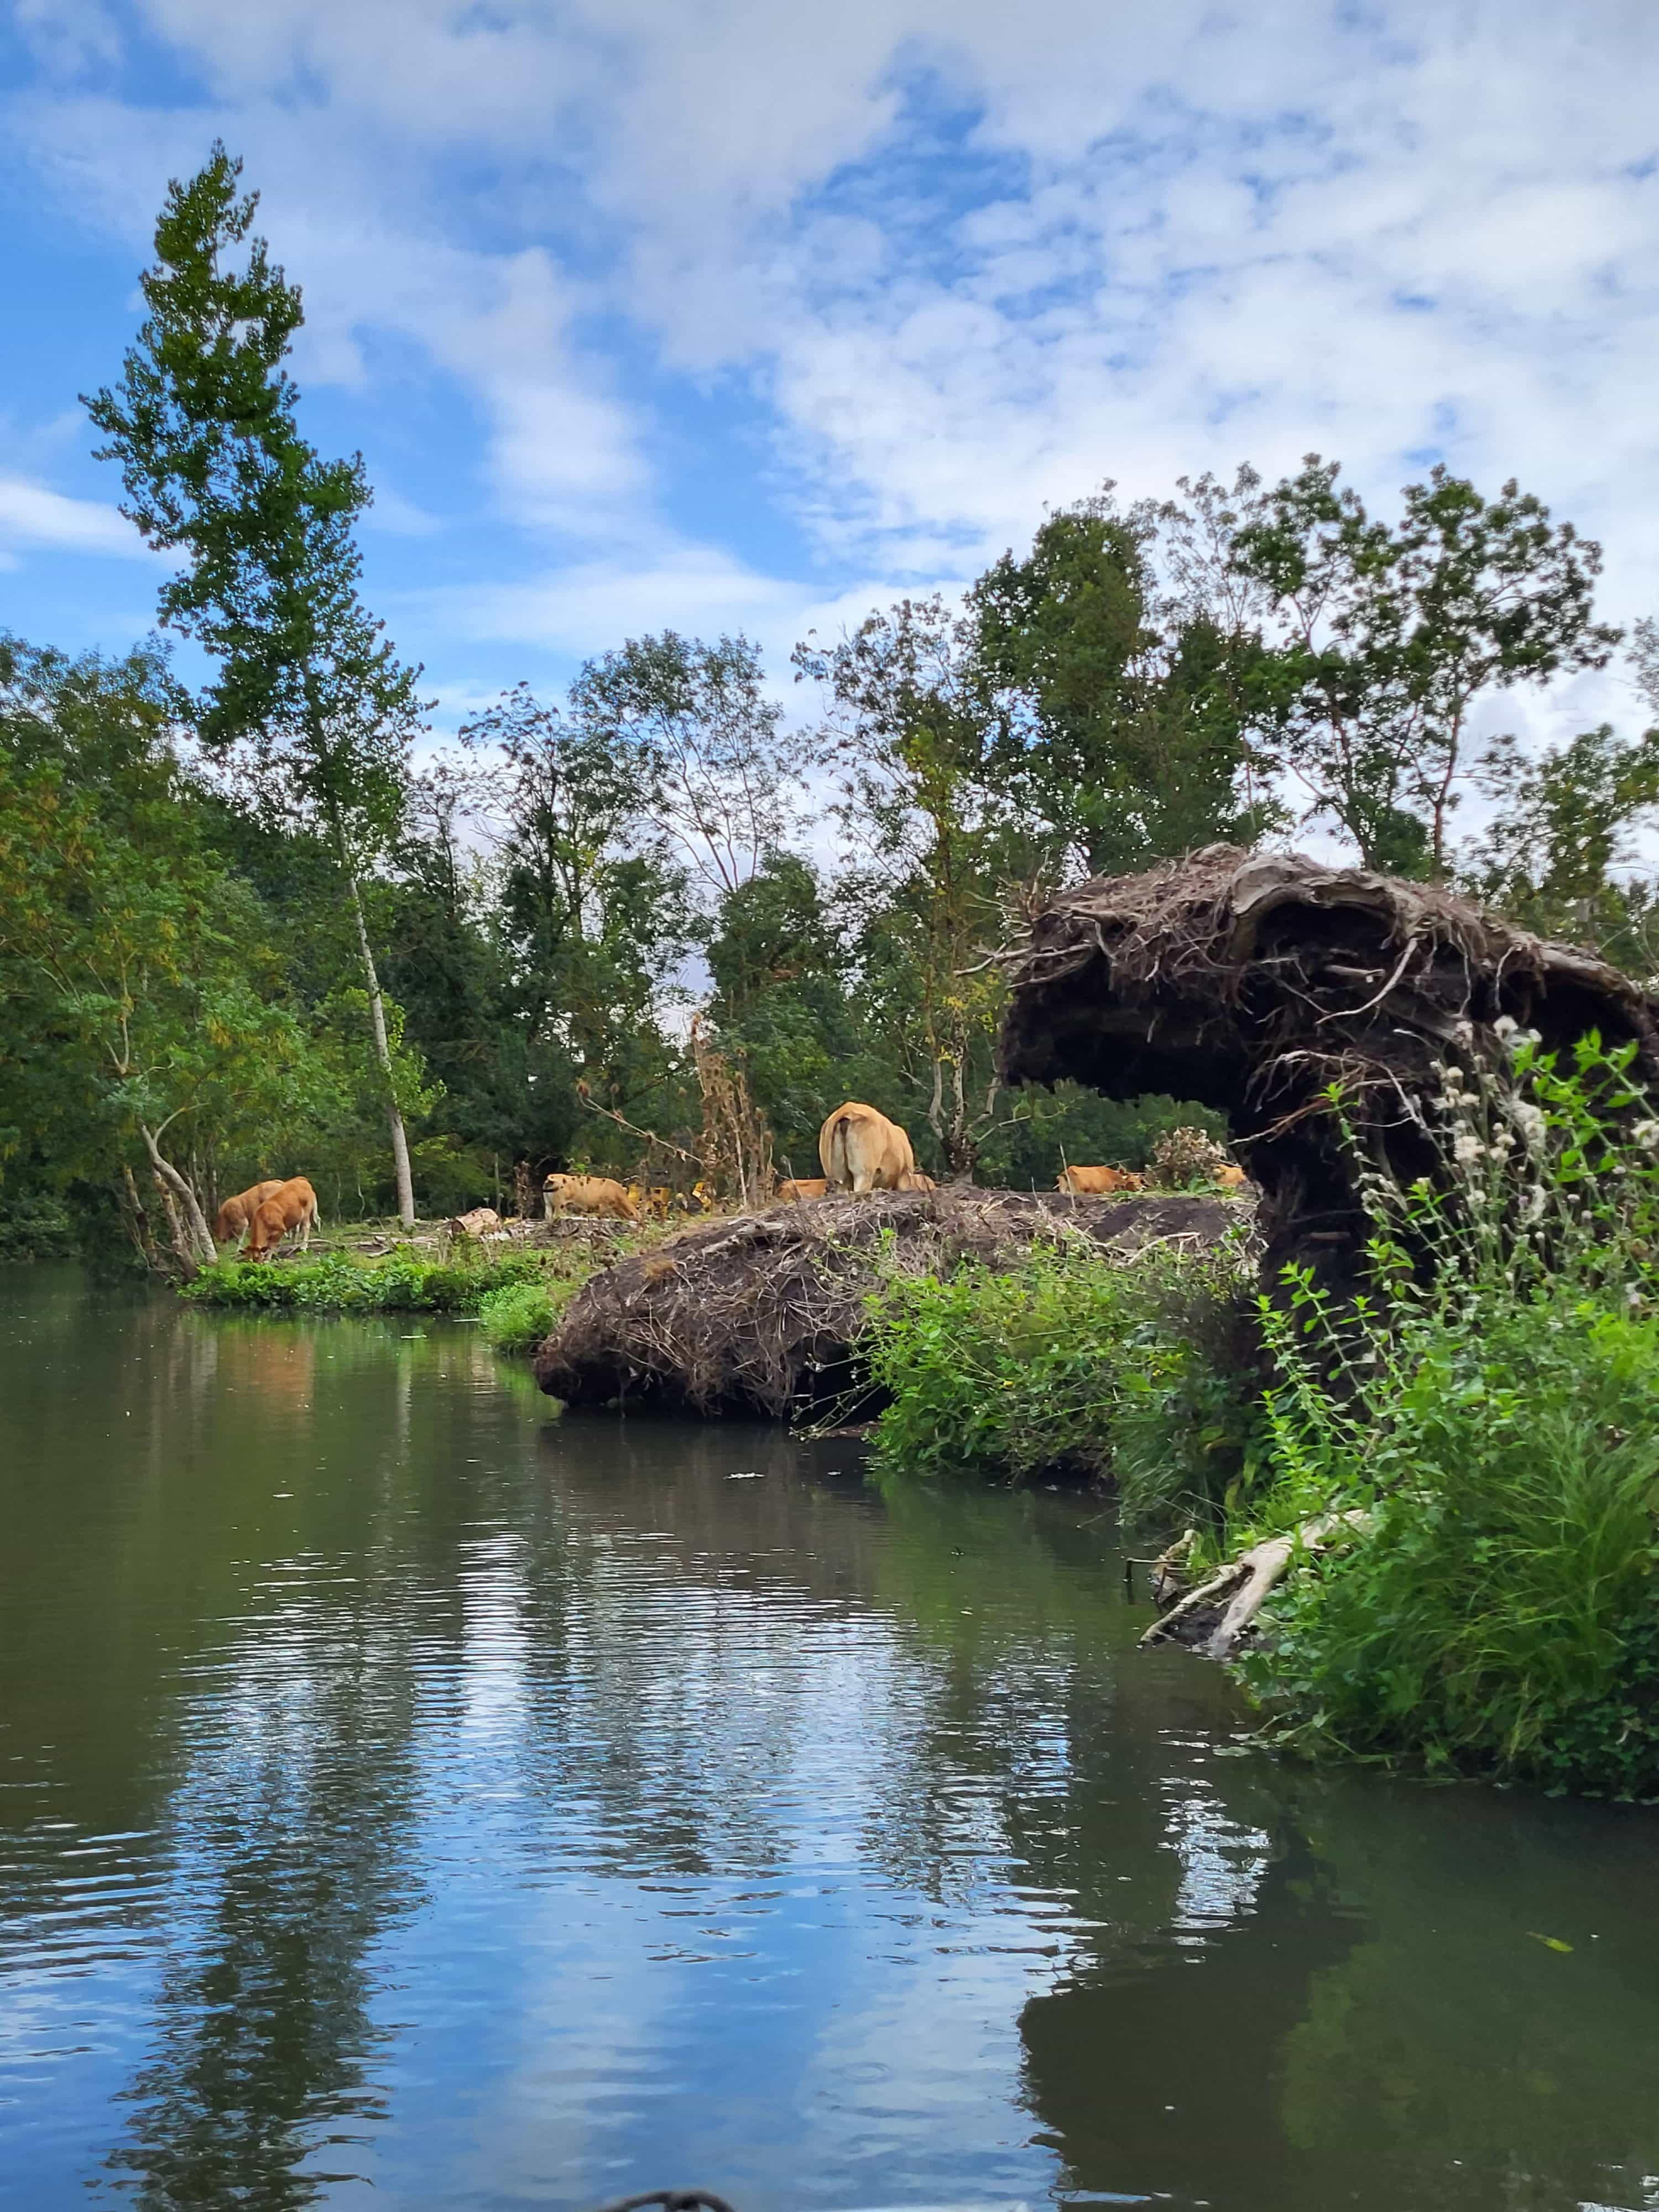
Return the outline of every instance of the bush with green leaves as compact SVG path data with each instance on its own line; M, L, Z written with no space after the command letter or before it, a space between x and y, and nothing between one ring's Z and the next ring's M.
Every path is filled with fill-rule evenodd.
M528 1357L552 1331L560 1313L579 1286L575 1279L542 1276L536 1280L514 1283L485 1292L477 1309L483 1335L496 1352L510 1356Z
M1354 1308L1339 1309L1308 1272L1291 1271L1284 1299L1262 1309L1275 1379L1267 1395L1268 1483L1234 1525L1240 1542L1333 1508L1364 1508L1371 1518L1359 1540L1292 1575L1244 1671L1279 1716L1284 1737L1305 1747L1624 1796L1659 1796L1659 1125L1632 1079L1632 1054L1585 1042L1571 1067L1559 1066L1516 1038L1510 1084L1448 1074L1434 1109L1444 1160L1459 1172L1402 1191L1370 1176L1371 1291Z
M483 1262L434 1261L402 1253L363 1267L340 1253L326 1253L316 1258L276 1263L229 1260L202 1271L182 1294L201 1304L264 1310L370 1311L475 1313L490 1291L539 1281L541 1270L535 1258L522 1254Z
M1115 1469L1126 1479L1136 1516L1221 1496L1236 1476L1250 1417L1248 1389L1217 1366L1215 1346L1202 1340L1211 1317L1237 1306L1247 1275L1242 1245L1232 1239L1220 1251L1199 1257L1153 1249L1129 1263L1081 1244L1037 1245L1015 1265L997 1268L967 1261L949 1277L895 1275L871 1301L871 1331L863 1347L871 1376L888 1401L877 1428L877 1458L889 1470L925 1474L966 1471L1018 1480L1051 1472L1091 1479Z

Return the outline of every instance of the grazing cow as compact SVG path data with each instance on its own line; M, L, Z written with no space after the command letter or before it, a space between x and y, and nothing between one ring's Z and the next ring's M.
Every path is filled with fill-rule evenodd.
M300 1176L284 1182L254 1210L249 1227L246 1256L253 1261L265 1256L293 1232L299 1235L301 1249L307 1249L311 1228L321 1225L315 1191L307 1179Z
M915 1174L913 1150L907 1133L869 1105L848 1102L827 1117L819 1137L819 1157L830 1189L849 1189L855 1194L865 1194L877 1189L894 1190L902 1188L902 1177Z
M827 1194L828 1184L824 1178L789 1178L780 1181L775 1193L776 1201L800 1204L820 1200Z
M216 1217L213 1231L216 1244L234 1241L240 1246L246 1238L253 1213L262 1202L282 1188L282 1179L268 1179L223 1200Z
M639 1212L628 1190L615 1178L555 1173L548 1175L544 1184L544 1216L550 1219L564 1213L620 1219L638 1223Z
M1055 1184L1055 1189L1076 1194L1100 1194L1142 1189L1144 1181L1139 1174L1115 1167L1114 1166L1068 1166L1063 1170Z
M1215 1169L1215 1179L1218 1185L1224 1189L1241 1189L1247 1182L1246 1171L1237 1165L1224 1164Z
M896 1187L901 1191L933 1191L938 1188L934 1180L920 1170L913 1170L901 1176Z

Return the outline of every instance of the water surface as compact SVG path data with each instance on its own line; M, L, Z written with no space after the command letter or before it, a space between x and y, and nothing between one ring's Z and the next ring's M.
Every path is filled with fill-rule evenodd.
M1066 1494L870 1489L846 1443L798 1447L771 1428L554 1415L459 1324L244 1321L90 1288L70 1270L0 1272L0 2200L21 2206L576 2208L658 2183L704 2183L750 2212L802 2208L1149 2203L1267 2211L1659 2205L1659 1822L1649 1813L1282 1767L1247 1747L1248 1723L1220 1676L1181 1654L1140 1656L1110 1518Z

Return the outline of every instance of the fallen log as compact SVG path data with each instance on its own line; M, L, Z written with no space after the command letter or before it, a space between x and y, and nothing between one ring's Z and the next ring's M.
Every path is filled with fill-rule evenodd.
M1297 1557L1328 1550L1336 1538L1368 1530L1374 1517L1364 1508L1316 1516L1292 1533L1260 1541L1180 1600L1139 1638L1142 1649L1164 1642L1178 1642L1219 1661L1231 1657L1268 1597Z

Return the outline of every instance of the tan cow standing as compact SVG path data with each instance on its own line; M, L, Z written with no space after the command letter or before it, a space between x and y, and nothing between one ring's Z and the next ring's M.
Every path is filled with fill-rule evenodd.
M819 1138L819 1155L828 1185L833 1189L849 1189L855 1194L865 1194L877 1189L895 1190L902 1188L902 1178L915 1174L913 1150L907 1133L869 1105L848 1101L825 1119Z
M285 1181L255 1208L249 1226L246 1256L253 1261L263 1257L282 1243L288 1235L298 1232L302 1250L307 1249L312 1227L320 1225L320 1215L314 1189L307 1178L300 1176Z
M555 1173L548 1175L544 1184L544 1216L550 1219L562 1213L621 1219L637 1223L641 1216L627 1189L615 1178Z
M1056 1180L1055 1189L1078 1194L1103 1194L1118 1192L1140 1190L1144 1186L1140 1174L1115 1167L1097 1165L1093 1166L1067 1166Z
M788 1178L780 1181L775 1193L775 1200L780 1202L801 1204L822 1200L828 1193L828 1183L826 1178Z
M246 1239L253 1213L262 1202L283 1188L283 1178L264 1180L223 1200L214 1220L213 1235L216 1244L235 1241L239 1246Z

